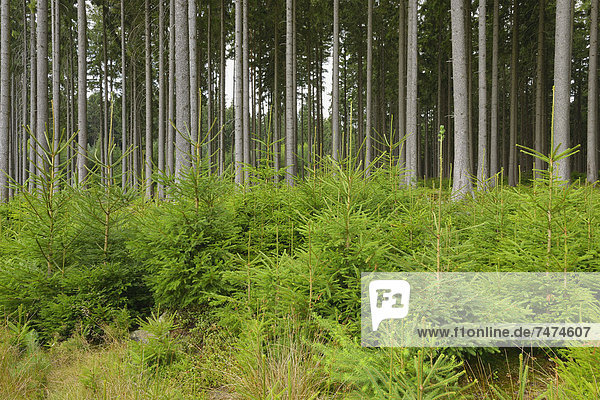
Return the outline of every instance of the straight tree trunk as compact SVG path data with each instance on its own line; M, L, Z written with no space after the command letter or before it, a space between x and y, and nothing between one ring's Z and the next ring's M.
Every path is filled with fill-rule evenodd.
M158 83L159 87L158 112L158 170L159 175L165 173L165 89L164 62L164 0L158 0L159 4L158 16L159 24L158 34L159 54L159 76ZM158 178L157 188L159 200L165 197L163 180Z
M152 197L152 154L153 150L152 131L152 75L151 52L150 21L150 9L149 0L145 0L145 93L145 103L146 107L145 114L145 185L145 194L148 199Z
M6 202L9 197L9 177L8 173L9 169L9 145L10 127L9 123L10 113L10 32L10 4L9 0L2 0L0 4L0 20L2 29L0 35L0 46L1 50L0 57L0 202Z
M219 82L220 86L219 93L220 98L219 105L219 124L220 126L218 142L219 149L218 152L218 161L219 175L223 175L224 171L224 143L225 109L225 82L226 78L225 42L225 36L224 21L225 17L224 0L220 0L220 73Z
M518 29L517 6L517 0L513 0L512 26L511 65L511 75L510 104L510 116L509 149L508 172L508 184L511 186L516 186L518 177L517 176L517 155L516 151L517 121L517 112L518 96L517 89L518 47Z
M296 113L294 101L294 93L295 89L293 86L294 78L293 61L293 0L286 0L286 142L286 181L288 185L293 185L296 172L296 168L294 154L294 122L296 118Z
M479 52L478 57L478 66L479 70L478 83L479 104L478 111L478 140L477 175L478 189L485 189L487 186L486 181L488 177L487 146L487 88L486 65L486 0L479 0L479 21L478 31L479 41L478 48Z
M279 182L280 156L280 141L279 108L280 104L279 93L279 34L278 30L279 20L277 17L274 25L274 79L273 102L273 114L272 118L273 132L273 156L275 176L275 181ZM309 88L310 86L310 78L309 80Z
M182 175L189 167L190 161L189 157L190 153L190 147L186 133L190 131L190 84L191 80L190 76L189 37L190 31L188 25L188 2L185 0L175 0L175 64L176 86L176 120L177 124L176 147L176 159L175 172L177 179L181 179ZM195 36L192 41L195 43Z
M48 170L48 161L45 154L49 151L49 144L46 138L48 119L48 60L47 56L48 52L48 0L38 0L37 5L37 51L38 55L37 60L37 117L36 130L39 149L37 156L38 167L41 175Z
M468 91L467 74L467 63L465 37L464 6L464 0L451 0L452 57L454 112L454 154L453 181L452 195L454 199L461 199L472 192L472 188L470 177L468 151L468 112L467 95Z
M571 45L572 31L571 27L572 9L571 0L557 0L556 10L554 81L555 90L554 95L554 110L553 147L558 147L558 153L566 150L570 145L570 128L569 124L570 106L570 85ZM570 160L567 158L557 163L556 168L557 177L564 182L570 182Z
M122 168L121 185L123 190L125 190L128 184L128 178L129 174L128 161L129 158L127 154L128 150L128 143L127 138L128 134L127 125L127 102L126 65L125 33L125 19L124 4L125 0L120 0L121 22L121 78L122 82L121 107L122 107L121 114L122 146L121 144L122 156Z
M339 158L339 147L340 143L339 132L339 0L333 0L333 52L332 59L333 57L332 90L332 115L331 119L332 127L332 158L337 161Z
M418 73L417 68L417 0L408 0L408 19L407 50L407 90L406 121L406 166L407 172L405 176L405 181L406 185L416 186L417 178L417 166L418 154L417 143L418 139L417 124L417 77Z
M244 160L243 138L244 134L243 96L243 57L242 53L243 27L242 28L243 20L243 7L242 0L236 0L235 7L235 182L240 185L244 182L243 164Z
M598 20L598 0L591 0L590 17L590 39L589 62L588 91L588 98L587 137L587 181L592 184L598 180L597 147L597 106L598 87L597 60Z
M78 29L78 127L79 131L78 136L78 152L77 157L78 183L82 185L85 182L87 174L87 58L87 22L85 0L78 0L77 4L78 14L78 21L77 25ZM38 78L38 88L40 83ZM39 104L38 106L38 114L39 112Z
M176 141L175 130L176 119L175 110L175 34L175 0L170 0L169 31L169 50L168 83L169 87L168 94L168 115L167 128L166 151L166 166L167 174L170 175L175 171L175 139Z
M102 169L103 175L107 184L111 177L109 176L110 170L108 167L111 163L108 159L109 140L109 108L108 106L109 102L108 55L107 30L107 20L108 8L105 2L102 6L102 36L103 44L102 48L103 58L103 73L104 95L102 99L103 113L103 133L101 142L102 146L101 152L102 156L102 161L106 167Z
M53 127L52 131L53 149L56 152L59 147L60 131L60 2L57 0L52 0L52 87L52 122ZM53 160L54 176L58 175L60 168L60 154L57 152ZM53 188L58 191L59 187L59 183L57 180ZM2 24L3 27L7 25Z
M373 0L368 0L367 36L367 69L366 108L365 157L365 161L366 175L368 176L370 172L369 168L372 161L373 153L371 132L372 128L372 81L373 59L373 29L372 25L373 13Z
M189 35L185 42L189 45L189 86L188 90L190 98L190 116L188 117L189 123L188 129L184 133L190 136L194 160L199 156L198 151L198 143L199 125L198 121L200 120L199 113L198 72L197 71L198 66L197 43L197 15L196 0L187 0L188 10L187 16L189 21ZM177 77L181 76L177 73ZM178 23L176 26L179 27Z
M406 123L406 60L405 56L406 48L405 27L406 29L405 8L405 0L399 0L399 24L398 61L398 116L398 136L400 141L399 156L399 164L401 167L405 167L406 157L405 147Z
M492 46L492 66L491 97L490 128L490 176L495 176L498 172L498 58L499 36L499 0L494 0L493 7L493 23ZM496 178L491 183L492 185L496 185Z
M30 104L29 127L30 131L29 144L29 173L30 177L29 186L29 190L32 191L35 183L33 177L36 173L37 167L36 151L37 145L35 141L37 137L36 132L37 110L37 102L36 98L37 92L37 55L36 32L36 12L32 9L30 17Z
M544 96L543 92L544 88L544 55L543 51L544 47L544 18L545 0L540 0L538 6L538 28L537 47L536 78L535 95L536 99L535 106L535 123L534 146L535 150L540 153L544 153L542 148L544 127L543 118L543 102ZM541 170L542 166L542 160L535 157L534 166L535 170ZM536 172L534 176L539 176Z
M212 48L211 25L212 25L211 18L211 6L209 2L207 13L207 77L208 75L207 84L208 93L207 96L207 127L208 131L207 136L208 137L207 144L207 152L208 170L212 175L213 155L213 144L214 146L213 137L213 103L212 98L213 94L212 89Z
M244 172L244 180L247 184L249 181L249 167L251 164L251 151L250 128L250 110L249 83L249 54L248 21L248 0L242 0L242 19L243 17L242 26L242 84L243 96L242 100L243 116L243 162L245 167Z

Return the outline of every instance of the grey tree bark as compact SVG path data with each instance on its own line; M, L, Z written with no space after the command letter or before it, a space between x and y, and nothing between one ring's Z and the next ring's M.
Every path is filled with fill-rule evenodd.
M460 199L472 192L472 185L469 176L468 136L467 83L467 66L465 36L464 7L464 0L451 0L452 57L453 85L454 111L454 153L453 182L452 195L454 199Z
M401 141L404 140L406 133L406 60L405 56L406 48L405 27L406 23L405 12L405 0L399 0L399 40L398 45L399 49L398 76L399 77L398 84L398 136ZM406 151L405 142L401 143L399 151L399 165L404 168L406 159L405 157Z
M535 94L536 99L535 110L535 122L534 145L535 150L543 154L543 147L542 149L544 127L543 116L543 102L544 96L543 92L544 86L544 56L543 52L544 46L544 16L545 0L540 0L538 6L538 33L537 42L536 71ZM541 170L542 166L542 162L539 158L535 158L534 167L537 170Z
M553 147L558 147L559 153L570 147L570 128L569 124L570 106L570 77L571 55L571 10L572 12L571 0L557 0L556 11L555 46L554 75L554 83L555 87L554 98L555 99L554 110ZM568 158L556 164L556 174L559 179L566 182L570 182L570 163Z
M2 0L0 4L0 22L2 27L0 35L0 114L0 202L6 202L9 197L9 144L10 127L9 123L10 115L10 19L10 0Z
M84 184L87 176L87 58L87 21L85 4L85 0L78 0L77 4L78 14L77 24L78 30L78 127L79 131L78 136L78 152L77 156L78 180L78 184ZM38 101L38 113L39 111L39 99ZM38 88L40 83L38 78Z
M236 0L235 5L235 141L234 145L235 149L235 183L242 185L244 180L243 165L244 158L243 139L244 128L243 103L243 75L242 70L243 66L242 53L242 17L243 9L242 0Z
M517 91L518 57L518 29L517 6L517 1L515 0L513 2L511 38L511 67L510 90L510 121L509 144L508 177L508 184L511 186L515 186L518 180L517 171L516 134L517 136L517 113L518 95Z
M37 112L36 131L39 148L37 155L37 163L40 173L48 170L48 162L45 155L49 148L49 144L46 138L48 119L48 60L47 56L48 52L48 0L38 0L37 5L37 51L38 55L37 60L37 92L36 96L37 102Z
M598 180L597 147L597 106L598 91L597 56L598 26L598 0L591 0L590 17L590 39L589 62L588 87L588 98L587 137L587 181L592 184Z
M52 132L53 148L55 152L59 148L60 130L60 2L57 0L52 0L51 6L52 16L51 20L52 22L52 125L53 127ZM57 175L60 169L60 156L57 152L53 161L54 174ZM54 187L56 191L59 189L59 182L57 181ZM6 25L2 24L3 28Z
M197 152L199 128L199 111L198 74L197 70L198 62L197 47L198 49L197 36L197 17L196 0L187 0L188 10L187 16L189 21L189 40L185 40L189 45L189 81L190 111L189 124L188 128L189 132L185 131L185 135L189 134L192 142L194 158L198 156Z
M190 162L190 146L187 138L187 134L190 130L190 68L189 45L188 8L188 2L185 0L175 0L175 64L176 86L176 124L177 130L176 139L175 172L177 179L180 179L183 173L189 168Z
M37 55L36 32L36 12L32 9L30 17L30 104L29 127L30 131L29 146L29 172L30 176L29 185L29 190L32 190L34 186L34 180L30 177L35 174L37 169L36 149L37 147L34 138L37 138L36 132L37 110L37 102L36 98L37 92Z
M285 142L286 152L286 181L288 185L293 185L296 172L294 145L294 137L295 133L294 129L296 116L296 106L294 102L294 94L295 88L293 85L294 80L293 59L293 0L286 0L286 126L286 138Z
M145 0L145 107L145 168L145 190L146 198L152 198L152 155L153 151L152 130L152 77L150 23L150 9L149 0Z
M207 84L207 131L208 129L207 152L208 170L211 174L213 170L213 151L214 143L213 139L214 135L213 124L213 104L212 100L213 96L212 85L213 78L212 73L212 39L211 30L212 24L211 5L209 2L207 13L207 77L208 75Z
M405 176L405 182L407 185L416 186L417 178L417 165L418 155L417 142L418 138L417 125L417 31L417 0L409 0L407 17L408 21L407 44L407 85L406 124L406 166L407 172Z
M128 162L129 157L125 154L128 150L127 131L127 102L126 65L125 31L124 2L125 0L120 0L121 22L121 78L122 82L121 107L122 107L121 114L122 144L121 146L123 155L122 158L121 185L123 190L125 190L128 184L128 173L129 175Z
M479 75L478 78L478 99L479 103L478 112L478 137L477 178L479 191L487 187L485 180L488 178L487 145L487 87L486 64L486 0L479 0L479 19L478 32L479 40L478 51L479 49L478 60Z
M242 92L243 130L243 162L246 167L250 166L251 162L250 141L250 116L249 77L249 59L248 16L248 0L242 0L242 68ZM247 184L249 181L249 169L245 167L244 174L244 179Z
M339 136L339 0L333 0L333 52L332 56L333 60L332 87L332 114L331 118L332 128L332 156L334 160L339 160L339 147L340 141Z
M280 135L279 112L280 101L279 96L279 38L278 23L279 19L277 18L274 25L274 79L273 102L273 114L272 118L273 134L273 156L275 175L275 181L279 182L279 177L278 173L280 169Z
M225 36L224 21L225 17L224 0L220 0L220 65L219 86L220 84L219 93L219 125L220 125L218 141L218 165L219 175L224 174L224 137L225 115L225 82L226 78L225 53Z
M499 35L499 0L494 0L493 7L493 22L492 45L492 67L491 96L490 129L490 176L495 176L498 172L498 57ZM490 182L492 186L496 184L496 178Z
M164 174L165 170L165 87L164 64L164 0L158 0L159 4L158 17L159 26L158 33L159 55L159 72L158 83L159 87L158 102L158 160L158 174ZM157 185L158 198L163 199L165 196L162 179L159 179Z
M175 171L175 129L174 127L176 123L175 106L175 0L170 0L169 15L169 61L168 72L169 76L168 83L168 115L167 128L166 151L166 166L167 174L170 175Z
M372 161L373 154L372 143L372 135L371 131L372 127L372 87L373 53L373 29L372 25L373 15L373 0L368 0L367 34L367 67L366 98L366 120L365 143L365 161L366 175L370 175L370 170L369 168Z

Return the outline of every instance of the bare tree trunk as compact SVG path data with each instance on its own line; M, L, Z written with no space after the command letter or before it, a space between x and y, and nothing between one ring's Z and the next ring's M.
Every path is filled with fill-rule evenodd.
M48 60L47 56L48 52L48 0L38 0L37 5L37 51L38 55L37 60L37 117L36 130L39 149L37 156L37 162L40 173L48 170L48 161L45 155L49 148L49 144L46 138L48 119Z
M277 18L274 28L274 80L273 103L273 114L272 118L273 132L273 144L275 179L276 182L280 181L278 173L280 168L280 151L281 147L279 142L280 138L279 111L280 102L279 95L279 43L278 20ZM310 86L310 80L309 82L309 88Z
M150 9L149 0L145 0L145 92L145 103L146 107L145 114L145 171L145 190L146 198L152 198L152 154L153 150L152 133L152 76L151 53L150 20Z
M169 87L168 94L168 102L169 106L168 113L167 129L166 152L166 166L167 174L170 175L175 171L175 142L176 138L174 125L176 124L175 105L175 29L175 0L170 0L169 31L169 63L168 72L169 76L168 83Z
M590 39L589 62L588 95L587 140L587 181L592 184L598 180L597 147L597 101L598 91L597 56L598 20L598 0L591 0L590 19Z
M406 151L404 139L406 134L406 60L405 55L406 49L405 26L406 28L405 7L405 0L399 0L399 24L398 61L398 78L399 76L398 85L398 135L401 142L399 150L399 164L401 167L405 167L406 157Z
M242 50L243 30L242 26L243 22L243 7L242 0L236 0L235 7L235 182L241 185L244 181L243 165L244 159L243 139L244 131L243 98L243 59Z
M554 79L555 90L554 95L554 108L553 147L558 147L559 153L570 147L570 128L569 124L570 106L570 86L571 44L572 36L571 27L572 9L571 0L557 0L556 11L555 48ZM561 181L570 182L570 160L566 159L557 163L557 176Z
M538 6L538 27L537 50L536 76L535 89L536 93L535 116L535 124L534 147L536 151L543 153L543 146L542 148L544 127L543 118L543 102L544 96L543 92L544 88L544 56L543 52L544 46L544 16L545 0L540 0ZM542 166L542 160L536 157L534 168L537 170L541 170ZM536 172L535 174L536 178L538 175Z
M406 117L406 164L407 172L405 176L405 182L407 185L416 186L417 178L417 166L418 154L417 143L418 139L417 124L417 78L418 74L417 67L417 0L408 0L408 13L407 17L408 21L407 48L407 94Z
M332 59L333 57L332 96L332 114L331 118L332 124L332 156L334 160L339 160L339 147L340 143L339 134L339 0L333 0L333 52Z
M37 55L36 32L36 13L32 9L30 19L30 110L29 127L30 131L29 146L29 171L30 177L29 186L29 190L32 190L34 186L34 181L31 177L36 174L37 167L36 150L37 146L35 140L37 137L36 132L37 110L37 102L36 98L37 92Z
M122 105L121 116L122 140L122 168L121 185L123 190L125 190L128 184L128 179L129 171L127 162L129 158L126 154L128 150L127 138L128 134L127 127L127 105L126 98L127 93L126 76L126 61L125 38L125 33L124 0L120 0L121 20L121 72L122 88L121 101Z
M190 31L188 27L188 2L185 0L175 0L175 65L176 85L176 118L177 124L176 147L176 158L175 173L179 180L189 165L190 146L185 133L190 131L190 68L189 45L189 37Z
M513 0L512 28L512 32L511 71L510 107L509 159L508 164L508 184L514 187L517 183L517 163L516 148L517 122L517 108L518 100L517 85L518 51L517 47L518 43L518 29L517 6L517 0Z
M208 6L207 25L207 77L208 75L207 84L208 93L207 96L207 127L208 131L207 135L208 139L207 144L207 153L208 169L209 173L212 173L213 157L213 149L214 145L213 140L214 134L213 129L213 105L212 98L213 94L212 89L212 46L211 27L212 23L211 16L211 6L209 2Z
M20 127L21 133L21 149L19 149L21 156L21 178L19 183L24 186L27 179L27 144L28 136L26 127L27 121L27 54L28 43L27 38L27 9L26 0L23 0L22 7L23 12L22 16L23 20L22 41L22 63L23 67L22 74L22 91L21 89L22 103L21 105L22 109L22 119Z
M479 0L479 24L478 28L479 41L478 48L479 52L478 57L478 66L479 70L478 83L479 104L478 111L478 143L477 172L478 190L485 189L487 186L486 181L488 177L487 146L487 88L486 65L486 0Z
M218 144L219 148L218 153L218 161L219 175L224 174L224 143L225 109L225 81L226 77L225 54L225 38L224 19L225 17L224 0L221 0L220 5L220 75L219 82L220 86L219 93L220 98L219 107L220 107L219 122L220 126Z
M60 130L60 2L57 0L52 0L52 59L52 116L53 128L52 132L53 148L55 152L59 148ZM60 169L60 156L57 151L53 161L54 174L57 175ZM56 192L59 188L59 182L57 181L54 187Z
M468 114L467 95L468 91L467 84L467 63L465 39L464 6L464 0L451 0L452 55L454 111L454 150L453 187L452 192L453 198L458 199L462 198L473 191L470 179L468 152Z
M102 99L103 115L103 133L101 142L102 148L101 147L102 161L107 167L103 167L102 170L106 184L110 178L108 165L110 165L110 161L108 159L109 135L109 110L108 105L109 101L108 68L108 63L107 24L106 20L108 12L108 8L104 2L102 8L102 38L103 44L102 48L103 58L103 73L104 95Z
M367 82L366 107L365 156L365 165L367 177L370 173L369 167L372 161L373 154L372 137L372 80L373 58L373 21L372 23L373 15L373 0L368 0L368 11L367 34Z
M286 139L285 143L286 147L286 181L288 185L293 185L296 172L294 144L294 122L296 118L296 107L294 103L294 93L295 89L293 86L294 79L293 74L293 20L293 0L286 0Z
M9 197L9 177L8 173L9 169L9 145L10 127L9 123L10 113L10 32L10 4L9 0L2 0L0 4L0 22L2 27L0 37L0 45L1 49L0 58L0 202L6 202Z
M87 59L87 21L85 4L85 0L78 0L77 4L78 14L78 111L78 153L77 157L78 175L78 184L84 184L87 174ZM38 87L40 83L38 78Z
M243 162L245 166L244 175L244 179L247 184L249 181L249 170L248 168L251 164L250 121L250 117L249 78L249 59L248 16L248 0L242 0L242 65L242 99L243 121Z
M158 84L159 86L158 113L158 174L165 174L165 90L164 61L164 0L158 0L159 4L158 18L159 22L158 38L159 48L159 75ZM159 200L165 197L163 180L159 178L157 186Z
M197 150L198 143L199 125L198 121L200 120L199 111L198 71L197 73L198 59L197 50L198 46L197 41L197 17L196 0L187 0L188 12L187 16L189 21L189 35L185 42L189 45L189 86L188 90L190 97L190 106L189 127L188 125L189 132L183 132L187 135L189 133L192 144L194 157L198 157ZM177 27L181 26L177 24Z
M492 74L491 89L490 142L490 176L495 176L498 172L498 62L499 28L499 0L494 0L492 46ZM494 185L497 183L495 178L490 184Z

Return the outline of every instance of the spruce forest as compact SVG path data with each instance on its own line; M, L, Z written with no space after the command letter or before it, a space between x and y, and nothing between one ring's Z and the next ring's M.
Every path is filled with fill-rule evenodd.
M507 348L503 347L361 347L361 272L600 272L600 194L598 190L598 0L365 0L0 0L0 399L570 399L600 399L600 353L596 347ZM515 309L497 311L512 317Z

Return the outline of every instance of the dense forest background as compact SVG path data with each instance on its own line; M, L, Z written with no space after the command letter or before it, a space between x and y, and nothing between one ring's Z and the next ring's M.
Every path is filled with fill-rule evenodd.
M384 154L410 171L405 181L455 174L455 190L470 191L470 175L479 188L497 174L513 186L543 166L515 145L522 145L545 154L554 146L581 146L560 171L563 179L582 176L592 183L597 179L597 2L495 1L491 4L459 1L306 1L116 1L42 2L3 1L0 169L9 173L0 181L6 199L11 181L32 186L31 173L49 168L44 152L54 150L54 168L65 167L64 183L84 182L89 168L120 171L119 185L143 189L147 196L165 194L160 177L185 169L192 158L216 174L232 171L238 184L249 178L242 166L270 166L276 173L285 169L287 182L312 170L326 154L336 159L351 157L360 168L381 167ZM226 81L234 81L233 101L226 105ZM234 73L225 66L230 59L235 61ZM332 63L331 81L324 67ZM446 132L438 145L441 124ZM331 86L331 98L323 94Z

